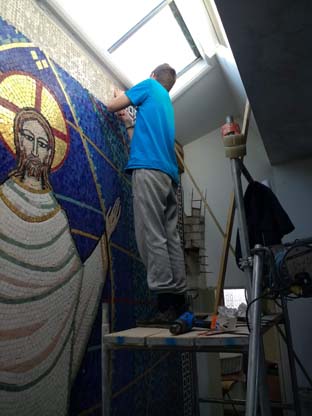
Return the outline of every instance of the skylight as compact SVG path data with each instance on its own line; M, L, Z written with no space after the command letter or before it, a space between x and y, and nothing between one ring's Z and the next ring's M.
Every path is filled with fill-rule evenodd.
M218 42L202 0L112 0L108 1L98 0L79 1L75 0L41 0L41 3L47 3L59 9L63 14L98 51L109 56L118 69L134 84L148 77L152 71L157 65L166 62L175 68L180 77L191 69L198 64L200 70L207 66L206 57L213 54ZM201 35L204 39L199 39Z
M194 52L191 48L173 14L169 8L165 7L142 27L137 31L117 49L112 53L114 61L121 68L128 68L128 77L135 82L139 81L149 76L153 69L161 63L168 62L178 73L182 71L197 58Z

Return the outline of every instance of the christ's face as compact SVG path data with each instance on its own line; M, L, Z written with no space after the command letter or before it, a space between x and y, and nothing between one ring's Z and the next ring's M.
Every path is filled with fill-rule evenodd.
M47 134L44 129L38 121L34 120L24 121L21 130L19 133L19 137L21 145L25 152L26 158L32 161L32 164L36 165L40 165L44 163L49 154L49 149L48 138Z
M50 168L48 166L51 153L48 134L42 125L37 120L33 119L25 121L22 124L18 134L20 149L20 169L29 177L35 178L39 181L44 170Z

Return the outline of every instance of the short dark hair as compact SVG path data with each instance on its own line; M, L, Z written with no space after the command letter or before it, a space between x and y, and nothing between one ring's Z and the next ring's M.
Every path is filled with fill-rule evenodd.
M160 83L169 91L170 91L176 81L176 71L169 64L165 63L158 66L152 71L152 75L154 75L155 79Z

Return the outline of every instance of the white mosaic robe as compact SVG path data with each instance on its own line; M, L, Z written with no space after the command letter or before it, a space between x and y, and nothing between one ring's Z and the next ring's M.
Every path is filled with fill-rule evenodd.
M31 192L23 188L15 181L8 179L0 188L0 416L59 416L67 414L67 410L71 380L78 370L79 362L89 334L106 272L99 244L83 266L70 233L67 217L60 208L52 192L43 193Z

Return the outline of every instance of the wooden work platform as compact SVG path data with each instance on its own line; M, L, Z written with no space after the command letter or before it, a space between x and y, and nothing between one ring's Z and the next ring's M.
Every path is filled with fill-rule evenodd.
M110 333L102 336L102 388L103 410L103 416L110 416L110 406L112 393L111 388L111 379L110 375L111 355L114 350L122 349L147 351L150 350L163 350L179 352L188 351L193 353L202 352L236 352L247 353L249 344L249 331L246 323L239 323L236 329L230 332L224 332L195 328L190 332L179 335L172 335L168 329L155 328L149 327L138 327L118 332ZM282 313L275 315L271 315L263 316L261 322L262 333L266 332L271 327L279 323L282 319ZM198 396L197 388L197 383L194 383L195 397ZM199 407L193 415L199 415Z
M178 335L172 335L168 329L145 327L138 327L118 332L111 333L103 336L102 340L104 345L110 348L120 348L139 349L143 348L158 349L188 349L194 351L234 351L236 350L243 351L248 349L249 332L246 323L239 323L237 327L234 331L224 332L195 328L189 333ZM264 332L281 319L281 315L269 315L262 318L263 325L262 326Z

